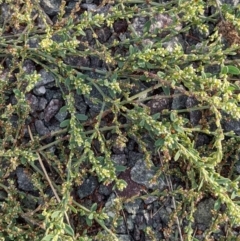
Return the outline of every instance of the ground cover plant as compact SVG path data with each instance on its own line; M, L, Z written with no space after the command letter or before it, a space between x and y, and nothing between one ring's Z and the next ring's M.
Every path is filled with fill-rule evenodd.
M150 227L143 229L145 240L237 240L240 225L239 182L240 118L239 45L239 7L228 4L219 4L215 1L148 1L144 0L108 1L67 1L10 0L1 2L0 31L0 56L1 60L0 87L0 140L1 144L0 155L0 240L123 240L117 230L119 218L124 218L123 205L139 198L143 200L152 195L160 202L171 201L172 211L165 227L157 232ZM149 181L149 188L132 194L125 191L129 184L123 173L131 169L131 164L120 164L113 161L113 153L124 153L130 142L142 155L147 169L154 168L155 174ZM111 187L116 196L110 211L104 203L93 199L86 202L80 199L76 190L90 176L96 177L97 182ZM213 200L209 224L203 231L195 226L198 203L204 200ZM159 188L159 180L164 180L166 186Z

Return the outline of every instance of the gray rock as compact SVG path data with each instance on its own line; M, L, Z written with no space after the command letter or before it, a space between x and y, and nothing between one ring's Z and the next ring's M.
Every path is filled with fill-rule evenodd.
M197 111L191 111L190 114L190 121L193 126L197 125L201 119L202 118L202 114L200 110L195 110ZM191 108L197 105L198 103L198 102L195 98L191 97L188 97L186 101L186 106L187 108Z
M140 199L136 199L135 201L134 199L134 202L125 203L124 206L124 208L128 213L133 215L134 216L136 215L140 207L142 201Z
M137 161L138 160L142 158L143 158L143 154L141 153L140 153L133 151L129 151L128 156L128 165L129 167L133 167Z
M94 11L99 7L95 4L87 3L83 3L82 5L81 3L81 7L84 9L87 9L89 11Z
M229 120L227 121L223 121L223 129L228 132L230 131L234 131L237 135L240 135L240 120Z
M34 62L30 60L25 60L23 64L23 69L27 74L31 74L36 70Z
M66 111L64 112L58 112L55 116L56 119L60 122L64 121L66 118L68 114L68 112Z
M49 103L52 99L62 99L62 95L61 91L57 90L53 90L47 89L46 92L45 97Z
M152 196L148 195L144 200L145 205L146 204L150 204L157 200L159 198L156 196Z
M38 110L41 111L45 109L48 102L47 101L45 98L40 98L39 101Z
M109 196L112 191L110 188L102 184L101 184L98 191L99 191L100 194L107 196Z
M82 96L75 94L74 98L75 102L75 106L76 108L79 112L84 114L85 112L86 114L87 106Z
M229 4L233 6L237 6L238 3L239 5L239 0L218 0L223 4Z
M131 237L130 236L125 234L120 234L122 235L117 235L118 240L121 241L132 241Z
M158 178L156 183L152 183L151 181L156 174L157 172L152 163L152 167L149 169L146 164L146 163L143 159L139 159L131 170L131 179L135 182L143 185L150 189L152 189L159 188L157 189L162 190L164 189L166 185L162 178Z
M26 98L30 105L31 111L29 112L33 113L37 111L38 109L39 103L38 99L35 95L29 94L28 95L27 93Z
M18 187L22 190L25 191L35 191L34 185L33 184L31 180L30 174L28 174L27 169L26 169L22 167L17 167L16 171Z
M161 112L164 109L169 109L170 107L170 99L168 98L161 98L159 99L153 99L147 103L147 106L149 106L151 111L151 115Z
M60 109L62 104L60 100L58 99L52 99L48 105L47 106L44 112L44 120L47 122L49 122L52 118L59 110Z
M41 0L40 4L43 9L49 16L53 16L57 14L59 11L60 6L62 1L60 0Z
M126 223L128 230L132 231L134 228L134 223L133 216L131 215L129 215L126 221Z
M166 209L164 208L162 208L158 210L158 214L163 224L167 226L170 219L170 215Z
M41 69L39 72L40 76L41 75L40 79L35 85L35 87L39 87L55 81L54 75L52 73L45 71L47 70Z
M96 177L92 176L91 176L85 180L82 185L78 187L77 193L80 199L84 198L92 194L97 187L98 185L98 181Z
M49 130L48 129L44 124L42 120L36 120L35 122L35 126L37 133L41 136L43 136L49 133Z
M39 47L39 39L35 38L29 38L28 42L27 42L30 48L35 48Z
M65 56L67 57L63 60L68 64L74 66L76 66L89 67L90 63L90 59L88 57L74 56Z
M112 161L116 164L119 165L126 165L127 161L126 156L125 154L115 154L111 156Z
M38 86L40 87L36 87L33 89L33 93L38 96L42 96L46 93L46 89L45 86Z
M172 105L172 109L175 110L185 109L186 107L186 102L188 97L184 95L179 95L181 96L177 96L173 98ZM176 90L175 89L174 94L180 94L182 93L178 90ZM181 88L184 90L184 87Z
M95 30L96 33L98 37L99 42L102 43L106 43L110 37L111 37L112 33L110 29L111 28L105 27L103 28L102 28Z
M211 210L213 210L215 201L211 198L210 198L201 202L197 205L197 209L195 213L194 214L195 221L197 225L202 225L205 227L203 227L204 229L209 227L212 221L212 215Z

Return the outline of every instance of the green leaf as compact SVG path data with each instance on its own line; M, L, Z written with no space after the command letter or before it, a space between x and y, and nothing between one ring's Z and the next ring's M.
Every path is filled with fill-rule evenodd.
M166 75L164 72L159 71L158 70L157 75L159 78L164 78Z
M122 172L126 170L128 168L125 166L121 165L117 165L116 164L115 169L117 172Z
M94 216L93 213L91 213L88 215L88 219L93 220Z
M231 65L227 65L227 66L222 67L221 72L222 74L226 74L239 75L240 74L240 70L236 67Z
M155 141L154 145L156 146L154 147L160 148L158 147L162 147L164 143L164 139L157 139L159 140Z
M228 72L229 74L238 75L240 74L240 71L237 67L230 65L228 67Z
M86 222L88 226L92 226L92 220L87 217L86 220Z
M61 211L55 211L51 214L51 218L56 219L54 218L58 218L61 214Z
M52 241L52 240L54 237L54 235L48 235L44 237L41 241Z
M120 61L118 61L118 67L121 68L124 66L124 62Z
M74 231L71 226L70 226L67 224L65 224L65 229L64 227L65 233L66 233L73 237L75 236Z
M61 128L68 127L70 123L70 119L69 119L62 121L60 124L60 126Z
M169 96L170 94L170 87L166 86L162 86L163 91L165 95Z
M153 120L156 120L160 118L160 113L154 113L156 114L152 115Z
M228 67L227 66L223 66L221 70L221 74L227 74L228 72Z
M148 32L151 26L151 21L150 20L148 21L144 24L143 31L144 33Z
M178 150L174 157L174 159L176 162L179 158L181 153L180 149L179 152Z
M67 106L62 106L59 111L61 113L63 113L67 111Z
M97 210L97 203L95 203L91 206L91 210L92 212Z
M81 121L86 121L88 118L89 117L83 114L76 114L76 118Z
M219 199L217 199L214 204L214 210L217 211L220 209L221 205L221 200Z

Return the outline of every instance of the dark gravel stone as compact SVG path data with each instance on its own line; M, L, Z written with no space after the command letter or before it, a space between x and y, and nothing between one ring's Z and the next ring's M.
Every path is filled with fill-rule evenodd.
M35 122L35 126L37 133L41 136L48 134L49 132L48 128L45 126L42 120L36 120Z
M40 98L39 101L38 110L41 111L45 109L47 104L47 100L44 98Z
M116 155L112 155L111 158L115 164L120 165L126 165L127 161L126 156L125 154L114 154Z
M202 118L202 114L200 110L195 110L197 111L191 111L190 114L190 121L193 126L197 125L201 119ZM198 102L195 98L191 97L188 97L186 101L186 106L187 108L191 108L195 106L197 106Z
M188 97L184 95L179 95L181 96L174 97L172 103L172 109L175 110L185 109L186 107L186 102ZM180 94L182 93L178 90L176 90L175 89L174 94Z
M38 99L35 95L29 94L28 95L27 93L26 98L30 105L31 111L31 113L33 113L37 111L38 109L39 103Z
M111 193L112 192L111 188L102 184L101 184L98 191L99 193L105 196L109 196Z
M41 0L40 3L40 4L43 9L49 16L53 16L57 14L59 11L60 6L62 1L60 0Z
M77 193L80 199L84 198L92 194L97 187L98 185L98 181L96 177L92 176L91 176L85 180L82 185L78 187Z
M47 70L41 69L39 72L40 76L41 74L40 80L36 83L35 87L39 87L55 81L54 75L52 73L45 71Z
M82 96L75 94L74 98L75 102L75 106L76 108L80 113L85 114L87 109L87 105L84 100Z
M24 191L35 191L34 185L33 184L31 180L31 178L26 169L22 167L18 167L16 170L17 180L19 190L20 189Z
M70 65L84 67L89 67L90 65L90 59L85 57L75 56L67 56L64 60L64 62Z
M147 105L148 106L149 106L151 111L151 115L161 112L164 109L169 109L170 107L170 99L168 98L162 98L158 99L154 99L148 102Z
M106 27L104 28L103 28L96 30L96 33L98 37L99 42L102 43L106 43L111 36L112 33L111 32L110 28Z
M151 181L156 174L156 169L155 171L154 167L152 163L152 167L148 168L145 161L143 159L139 159L131 170L131 179L135 182L143 185L150 189L153 189L158 188L159 190L163 190L166 186L166 185L162 178L158 178L156 183L151 183Z
M117 33L123 33L127 31L128 25L126 20L124 19L118 19L120 20L116 20L113 25L114 31Z
M29 60L25 60L23 64L23 70L28 74L32 74L36 69L33 61Z
M46 89L45 86L38 86L40 87L36 87L33 89L33 93L38 96L42 96L46 93Z
M44 112L44 120L47 122L49 122L56 113L58 112L62 105L62 102L58 99L52 99L48 105L47 106Z
M203 231L206 228L208 228L212 221L212 214L211 210L213 210L214 204L215 203L214 199L210 198L201 202L197 205L197 209L195 213L194 214L195 221L197 225L202 225L203 227Z
M228 132L230 131L234 131L237 135L240 135L240 120L225 120L227 121L223 121L223 129Z

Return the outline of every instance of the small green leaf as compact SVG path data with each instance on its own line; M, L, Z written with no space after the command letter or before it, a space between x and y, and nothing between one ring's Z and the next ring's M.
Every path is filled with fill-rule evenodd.
M92 226L92 220L88 218L86 218L86 222L88 226Z
M93 213L91 213L88 215L88 219L93 220L94 216Z
M61 128L68 127L70 123L70 120L68 119L63 121L60 123L60 126Z
M118 61L118 67L121 68L124 66L124 62L120 61Z
M66 233L73 237L75 236L74 231L71 226L70 226L67 224L65 224L65 228L64 229Z
M88 118L89 117L83 114L76 114L76 118L81 121L86 121Z
M227 74L228 72L228 67L227 66L223 66L221 70L221 74Z
M54 235L48 235L44 237L41 241L51 241L54 237Z
M59 111L61 113L63 113L67 111L67 106L62 106Z
M221 200L219 199L217 199L214 204L214 210L217 211L220 209L221 205Z
M228 73L234 75L239 75L240 73L240 71L237 67L230 65L228 67Z
M231 65L226 65L228 66L224 66L221 70L222 75L223 74L227 74L238 75L240 74L240 72L239 68L236 67Z
M144 24L143 31L144 33L148 32L151 26L151 21L150 20L148 21Z
M159 78L164 78L166 75L164 72L159 71L158 70L157 75Z
M157 139L159 140L155 141L154 145L156 146L154 147L160 148L158 147L162 147L164 143L164 139Z
M58 218L61 214L61 212L59 211L54 211L51 216L53 219Z
M117 172L122 172L126 170L128 168L125 166L121 165L117 165L116 164L115 169Z
M169 96L170 94L170 88L167 86L162 86L163 91L165 95Z
M153 120L156 120L160 118L160 113L154 113L156 114L152 115Z
M179 158L181 153L180 149L179 152L178 150L174 157L174 159L176 162Z
M93 212L97 210L97 203L94 203L91 207L91 211Z

